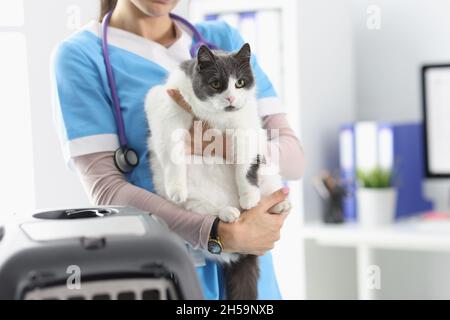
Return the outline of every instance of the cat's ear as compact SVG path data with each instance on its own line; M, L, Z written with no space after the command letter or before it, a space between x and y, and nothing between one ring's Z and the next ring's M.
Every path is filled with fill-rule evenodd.
M247 43L245 43L242 47L235 55L236 58L242 61L249 62L250 62L251 54L251 49L249 44Z
M214 64L216 59L213 53L206 45L202 45L199 49L197 54L197 58L198 66L200 70L204 69Z

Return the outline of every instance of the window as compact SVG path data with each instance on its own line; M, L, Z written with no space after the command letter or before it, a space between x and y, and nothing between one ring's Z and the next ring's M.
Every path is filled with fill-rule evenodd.
M24 16L23 1L17 0L0 0L0 42L2 46L0 53L0 108L2 112L0 118L0 144L2 148L0 160L1 175L0 190L0 199L2 199L2 212L0 216L0 220L11 213L33 209L35 205L32 139L28 71L26 41L23 28L24 22Z
M4 26L9 27L20 27L24 25L24 17L23 0L0 0L0 27Z

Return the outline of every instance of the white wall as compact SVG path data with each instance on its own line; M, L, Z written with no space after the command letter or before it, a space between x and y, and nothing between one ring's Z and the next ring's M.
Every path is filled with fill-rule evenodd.
M409 121L418 121L422 120L420 81L420 68L423 64L432 63L450 63L450 0L435 0L431 2L426 0L380 0L376 1L362 0L353 0L353 21L355 52L356 115L359 120L377 120L402 122ZM450 209L450 180L442 181L427 181L425 192L436 203L436 208L441 210ZM381 30L369 30L366 26L367 15L366 10L369 4L378 6L381 10Z
M338 134L341 123L355 121L354 86L354 58L352 28L352 9L350 0L301 0L299 6L299 29L296 35L300 40L300 58L301 94L301 139L304 145L306 157L306 173L304 179L305 222L320 220L323 212L322 203L311 184L312 178L325 168L332 169L338 168ZM340 298L355 298L355 283L352 271L354 267L351 260L352 252L348 250L335 250L324 247L320 248L311 243L302 243L305 257L306 283L306 298ZM331 289L329 283L334 283Z
M300 39L300 45L301 105L301 126L302 130L301 139L304 145L306 157L306 173L304 178L305 200L305 220L319 220L322 214L321 202L311 183L312 178L326 168L333 169L338 168L338 138L339 126L343 123L355 120L354 97L354 77L351 0L301 0L299 14L299 30L292 33Z
M357 119L392 121L417 121L421 119L420 80L420 66L426 63L450 62L450 1L446 0L376 0L353 0L353 24L355 40L355 77L357 104ZM369 30L366 26L366 8L373 3L381 8L381 30Z
M402 121L422 121L420 88L420 66L427 63L450 63L450 0L353 0L353 18L355 70L356 114L357 120ZM381 267L383 276L381 298L450 298L450 277L446 271L450 269L450 261L447 254L417 253L413 254L405 252L395 253L387 251L381 251L375 256ZM426 193L434 201L439 203L439 207L448 206L449 182L430 181L426 185ZM370 30L366 27L367 7L374 4L381 8L381 30Z

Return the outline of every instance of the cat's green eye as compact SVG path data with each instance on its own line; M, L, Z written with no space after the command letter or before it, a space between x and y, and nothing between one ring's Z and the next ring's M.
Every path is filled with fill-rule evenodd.
M210 83L210 85L211 87L217 90L220 89L221 85L220 81L217 80Z
M245 87L246 84L245 81L246 80L240 79L236 82L235 87L237 88L241 88Z

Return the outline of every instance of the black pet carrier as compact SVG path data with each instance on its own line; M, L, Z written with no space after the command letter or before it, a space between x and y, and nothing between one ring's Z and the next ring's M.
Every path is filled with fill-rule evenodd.
M0 299L103 300L155 300L202 299L202 294L193 263L182 240L168 230L166 226L154 216L132 208L116 207L83 209L57 210L36 213L30 218L16 217L0 226Z

